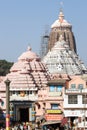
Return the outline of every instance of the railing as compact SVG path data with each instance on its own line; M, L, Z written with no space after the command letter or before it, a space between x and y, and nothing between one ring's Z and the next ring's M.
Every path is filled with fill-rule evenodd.
M66 88L65 93L69 94L67 93L87 93L87 88L81 89L77 89L75 88L73 89L69 88L71 89L67 89Z
M57 97L62 96L62 92L50 92L49 91L48 96L54 97Z

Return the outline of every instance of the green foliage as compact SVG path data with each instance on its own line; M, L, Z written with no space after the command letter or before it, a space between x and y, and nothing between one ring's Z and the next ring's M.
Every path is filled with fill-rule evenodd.
M0 76L5 76L8 72L9 74L10 69L13 64L13 62L9 62L5 60L0 60Z

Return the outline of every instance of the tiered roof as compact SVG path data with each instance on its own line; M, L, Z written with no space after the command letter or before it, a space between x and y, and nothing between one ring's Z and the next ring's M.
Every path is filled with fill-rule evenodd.
M29 49L25 52L19 57L17 62L15 63L14 64L11 68L10 71L9 75L8 73L4 80L8 79L7 78L11 81L10 87L11 91L12 89L14 90L18 90L22 89L26 90L33 89L39 89L43 87L46 87L47 81L49 77L46 70L45 66L40 60L39 56L37 55L33 52L32 51L30 47L27 48ZM1 82L0 87L1 88L5 88L5 83L3 82L5 81Z
M47 54L44 58L43 61L47 66L50 73L55 74L62 74L75 75L79 75L87 72L87 69L83 62L81 61L79 57L75 52L71 50L67 42L65 42L63 37L64 36L60 35L59 41L57 41L52 49Z

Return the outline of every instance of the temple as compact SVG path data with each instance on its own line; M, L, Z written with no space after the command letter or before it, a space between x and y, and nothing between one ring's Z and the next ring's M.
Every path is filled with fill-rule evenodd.
M51 30L49 38L48 49L48 50L52 50L51 49L54 45L59 39L60 35L62 35L63 36L65 41L68 42L69 45L71 50L77 52L75 39L74 35L72 31L72 25L68 22L66 22L68 21L64 19L64 15L62 10L60 10L59 16L57 20L51 25Z
M86 66L77 54L76 47L76 45L74 35L72 31L72 25L65 20L64 17L62 10L61 9L59 15L58 20L57 20L52 24L51 29L50 36L48 44L48 51L46 55L45 55L41 61L40 57L37 54L32 51L31 47L28 47L27 51L23 52L19 57L17 62L14 63L10 70L10 74L9 72L5 77L0 79L0 120L3 124L5 122L6 114L6 87L5 83L6 79L10 79L9 93L10 101L9 105L10 109L10 121L12 122L16 121L25 122L32 122L34 128L36 128L36 124L38 128L38 129L44 127L47 129L47 125L55 129L60 128L58 129L62 130L66 127L67 129L71 128L75 129L77 126L79 130L87 127L87 101L84 99L87 99L87 68ZM85 120L85 125L84 123Z
M30 47L28 47L27 51L22 54L19 57L17 62L11 67L10 72L11 73L7 74L3 81L0 84L0 98L2 103L3 101L3 105L1 105L1 109L5 111L3 111L5 114L6 108L6 87L4 82L7 78L8 79L11 81L10 88L10 108L11 120L16 121L31 121L35 120L35 116L33 115L35 112L35 103L38 99L37 92L38 94L38 90L43 88L47 87L47 82L49 78L49 75L47 75L46 69L44 64L42 64L38 55L37 55L33 52L32 51ZM6 115L3 115L3 119L4 117Z

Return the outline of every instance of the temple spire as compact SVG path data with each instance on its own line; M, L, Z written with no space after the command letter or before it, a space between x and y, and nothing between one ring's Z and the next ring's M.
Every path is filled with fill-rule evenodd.
M59 19L60 22L63 22L64 17L63 10L63 2L60 2L61 8L60 7Z
M63 12L64 11L60 10L59 17L59 21L62 22L63 22L64 16Z
M27 51L31 51L32 49L30 43L28 43Z

